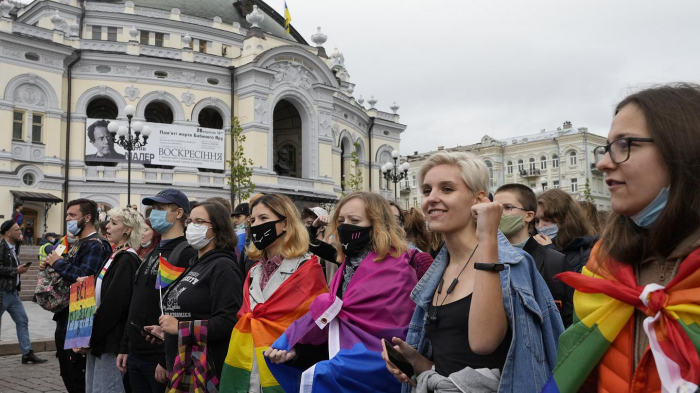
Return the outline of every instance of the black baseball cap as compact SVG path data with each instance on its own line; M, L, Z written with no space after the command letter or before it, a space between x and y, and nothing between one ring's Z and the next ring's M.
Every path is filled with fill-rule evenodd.
M250 215L249 208L249 203L239 203L234 210L231 215L232 217L236 215L242 214L248 216Z
M152 205L156 203L174 204L181 208L188 214L190 213L190 203L186 195L182 192L176 189L165 189L158 193L156 196L143 198L142 203L144 205Z
M3 235L13 227L16 223L14 220L5 220L0 227L0 234Z

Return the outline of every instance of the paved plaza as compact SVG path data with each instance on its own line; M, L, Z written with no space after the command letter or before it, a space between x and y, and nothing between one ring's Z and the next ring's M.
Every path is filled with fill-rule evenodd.
M65 390L63 383L60 377L59 365L54 352L44 352L37 355L49 361L42 364L21 364L21 355L14 355L0 356L0 393L29 392L64 392Z

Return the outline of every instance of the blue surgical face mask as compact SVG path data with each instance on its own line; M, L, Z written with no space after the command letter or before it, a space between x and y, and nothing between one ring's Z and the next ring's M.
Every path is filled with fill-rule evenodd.
M657 197L648 205L638 213L630 217L638 227L649 228L656 220L667 203L669 195L669 187L664 187Z
M79 221L83 219L82 218L79 220L74 220L68 221L67 226L68 231L73 235L76 236L82 231L82 227L86 224L83 224L83 226L79 226Z
M553 239L557 236L558 232L558 225L556 224L552 224L547 226L536 228L537 232L540 234L547 236L551 239Z
M168 222L166 218L168 212L161 210L153 210L149 218L150 218L152 228L157 232L161 234L167 233L172 227L174 223Z
M146 248L150 246L152 242L150 241L144 244L141 244L141 248Z

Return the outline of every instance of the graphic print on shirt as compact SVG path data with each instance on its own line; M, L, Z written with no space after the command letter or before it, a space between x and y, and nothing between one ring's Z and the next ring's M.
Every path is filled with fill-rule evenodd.
M164 305L166 310L179 310L180 308L178 300L179 297L187 288L183 286L178 286L177 288L169 292Z

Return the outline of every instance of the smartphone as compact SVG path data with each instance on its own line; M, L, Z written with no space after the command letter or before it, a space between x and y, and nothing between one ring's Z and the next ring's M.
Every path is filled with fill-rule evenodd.
M60 244L55 246L53 251L59 256L62 256L66 248L66 246L62 244Z
M388 355L390 361L403 372L406 376L411 377L415 374L413 367L404 357L401 353L396 350L391 343L389 343L386 339L382 339Z
M33 262L29 261L30 262L27 262L23 265L24 267L28 267L32 265Z
M151 337L155 339L160 342L163 342L164 340L163 338L147 330L143 327L138 325L133 322L130 322L130 325L134 328L140 331L141 333Z

